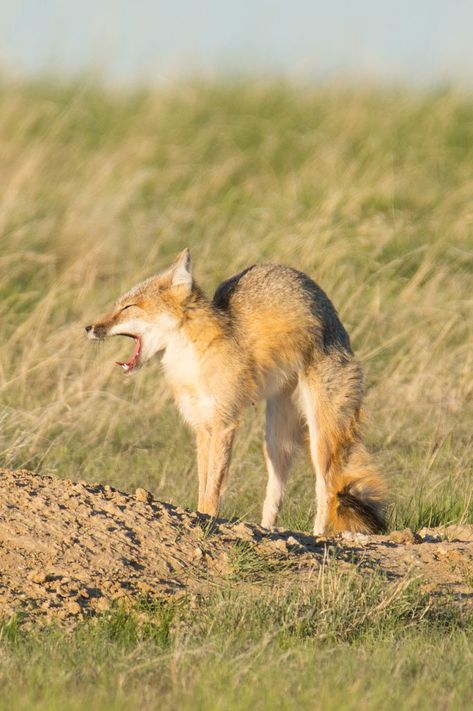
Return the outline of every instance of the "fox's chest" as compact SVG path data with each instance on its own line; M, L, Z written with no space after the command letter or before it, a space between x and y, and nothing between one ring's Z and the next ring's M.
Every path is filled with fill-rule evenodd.
M215 399L210 391L202 370L202 365L193 345L182 336L177 336L171 340L166 349L162 362L166 376L170 384L181 414L188 423L195 426L208 422L214 418L216 404Z

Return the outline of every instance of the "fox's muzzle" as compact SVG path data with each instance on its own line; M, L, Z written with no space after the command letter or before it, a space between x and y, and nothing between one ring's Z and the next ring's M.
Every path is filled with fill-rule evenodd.
M100 324L96 325L88 325L84 328L89 339L94 340L101 340L105 338L107 334L107 330L105 326Z

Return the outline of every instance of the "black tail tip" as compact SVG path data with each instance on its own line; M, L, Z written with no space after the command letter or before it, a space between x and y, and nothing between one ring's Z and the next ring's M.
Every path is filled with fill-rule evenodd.
M375 498L363 497L358 493L353 491L353 485L349 484L337 493L338 503L338 512L341 517L345 519L353 522L353 527L360 531L372 534L379 534L386 531L386 514L384 502Z

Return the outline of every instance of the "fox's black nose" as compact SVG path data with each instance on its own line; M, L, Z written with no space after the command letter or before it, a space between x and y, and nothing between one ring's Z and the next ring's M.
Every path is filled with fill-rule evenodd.
M86 333L88 333L92 330L93 326L91 325L87 325L85 328Z

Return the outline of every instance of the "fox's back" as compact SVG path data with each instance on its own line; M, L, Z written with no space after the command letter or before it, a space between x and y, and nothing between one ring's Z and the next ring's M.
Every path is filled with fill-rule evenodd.
M310 357L314 350L324 350L334 347L351 352L349 338L332 303L323 290L307 275L291 268L272 264L253 265L222 283L216 290L213 301L214 307L226 314L236 339L242 347L250 352L257 361L270 367L274 361L298 360L303 361Z

